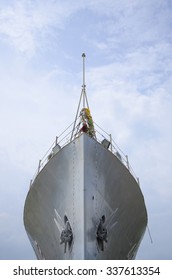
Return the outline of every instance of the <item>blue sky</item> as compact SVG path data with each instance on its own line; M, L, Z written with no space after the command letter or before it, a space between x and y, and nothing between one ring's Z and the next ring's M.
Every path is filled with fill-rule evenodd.
M172 177L171 173L172 159L172 134L171 130L172 122L172 74L172 1L168 0L76 0L72 1L44 0L22 0L7 1L0 0L0 141L0 259L35 259L23 226L23 206L29 187L29 182L37 167L38 161L45 153L54 140L56 135L60 134L74 119L81 90L82 78L82 52L86 52L86 75L87 93L93 118L102 127L113 136L114 140L129 157L132 166L140 180L146 203L149 217L149 227L153 241L152 245L147 231L137 254L137 259L172 259Z

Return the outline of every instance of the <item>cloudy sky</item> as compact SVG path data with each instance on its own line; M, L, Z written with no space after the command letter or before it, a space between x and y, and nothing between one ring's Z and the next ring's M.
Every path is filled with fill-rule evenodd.
M0 259L35 259L34 255L23 226L23 206L29 187L29 183L38 165L38 161L44 154L54 140L56 135L60 134L74 119L81 90L82 78L82 52L86 52L86 80L89 103L94 120L109 133L111 133L115 141L129 158L131 164L140 180L141 188L144 194L149 217L149 227L153 241L152 244L147 230L138 253L137 259L172 259L172 146L172 80L171 76L172 68L172 0L166 0L55 0L0 0L0 179Z

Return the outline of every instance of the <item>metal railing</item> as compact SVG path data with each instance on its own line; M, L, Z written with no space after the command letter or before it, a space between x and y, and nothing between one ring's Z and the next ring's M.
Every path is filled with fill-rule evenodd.
M59 136L56 136L55 140L45 154L41 160L39 160L38 167L31 181L30 182L30 188L32 184L32 183L40 172L49 161L57 152L58 151L54 152L55 147L59 147L59 151L60 150L75 139L76 138L84 132L79 131L78 128L79 124L80 126L80 122L74 129L73 126L74 122L68 126ZM94 122L95 131L96 135L95 140L101 144L104 139L108 140L110 145L108 150L114 154L129 171L135 179L139 186L139 179L134 172L129 162L128 158L114 141L112 138L111 134L109 134L98 125ZM72 139L71 135L73 135Z
M124 153L119 147L113 139L111 134L109 134L98 125L95 123L94 122L95 127L98 127L98 129L95 129L96 133L97 142L102 143L102 140L105 139L109 140L110 144L109 150L116 156L129 171L135 179L139 185L139 179L136 175L132 167L129 162L128 155L124 154ZM99 131L101 131L105 134L103 134ZM99 138L100 137L102 138Z

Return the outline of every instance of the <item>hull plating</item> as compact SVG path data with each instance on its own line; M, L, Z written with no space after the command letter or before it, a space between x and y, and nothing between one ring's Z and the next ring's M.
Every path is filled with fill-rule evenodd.
M82 135L63 148L52 158L38 175L33 183L26 199L24 213L24 224L30 240L38 259L130 259L134 258L143 235L147 224L147 215L143 196L137 183L131 174L118 158L96 141L85 134ZM65 227L65 220L68 219L72 232L72 239L65 244L61 242L62 233ZM99 229L103 227L103 235L99 234Z

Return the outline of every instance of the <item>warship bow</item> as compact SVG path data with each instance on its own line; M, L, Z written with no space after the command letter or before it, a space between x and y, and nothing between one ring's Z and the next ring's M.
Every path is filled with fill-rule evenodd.
M130 166L128 159L117 147L113 141L111 135L107 135L103 136L104 131L94 123L90 113L86 92L85 79L85 54L83 54L83 84L75 121L64 133L57 137L51 149L41 162L40 160L38 169L34 178L31 182L29 191L26 198L24 209L24 223L26 231L32 246L38 259L85 260L107 260L134 259L145 231L147 224L147 213L143 195L141 191L138 178L134 174ZM68 141L65 143L67 135Z

